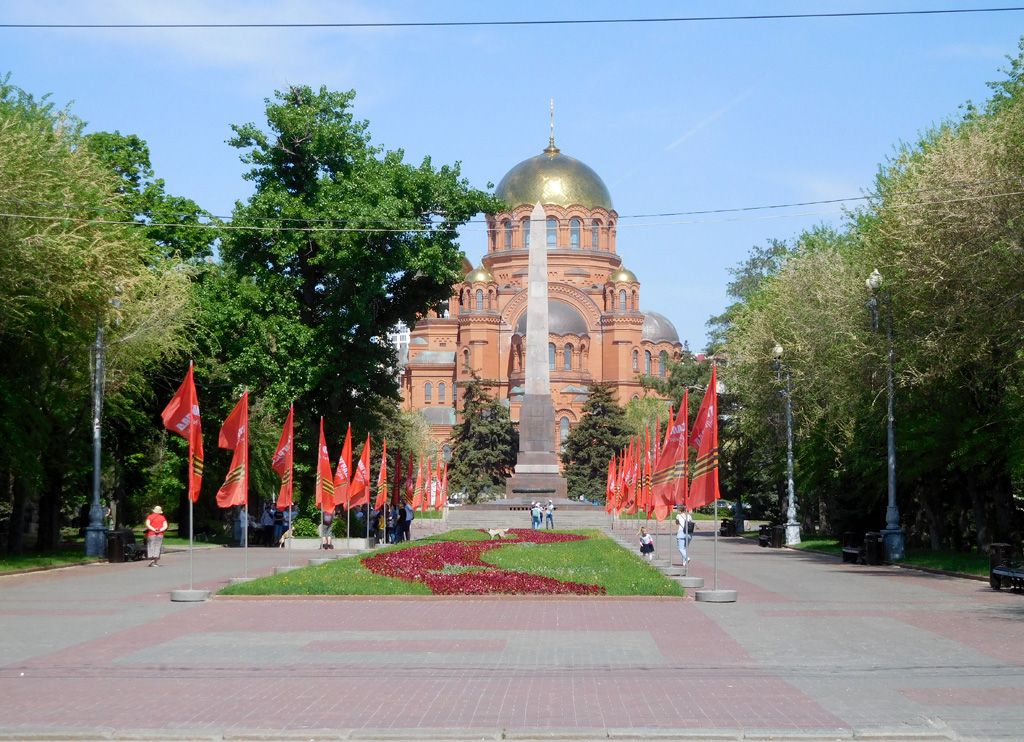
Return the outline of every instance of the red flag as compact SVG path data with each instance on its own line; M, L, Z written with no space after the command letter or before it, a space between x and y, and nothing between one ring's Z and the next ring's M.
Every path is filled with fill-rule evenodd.
M712 364L712 371L707 390L697 415L689 443L697 448L697 456L687 505L692 509L711 503L720 498L718 476L718 417L716 367Z
M676 504L684 504L687 481L688 448L687 441L687 415L688 391L685 391L683 401L676 420L669 419L669 427L666 432L665 444L657 463L652 479L653 487L654 515L659 520L665 519Z
M448 505L448 462L445 460L441 480L440 491L441 501L436 509L441 510Z
M223 424L219 435L218 444L220 448L233 449L233 457L224 483L216 494L216 500L219 507L246 506L248 486L248 392L245 391L233 410Z
M193 367L191 361L185 379L162 413L162 419L165 427L188 440L189 452L188 495L193 504L198 501L202 478L204 462L200 414L194 382Z
M382 450L382 454L377 483L377 494L373 509L378 510L384 507L388 500L387 469L387 447L386 438L384 438Z
M294 405L291 405L282 432L281 436L271 463L271 468L281 477L281 485L276 504L278 509L283 510L291 507L293 503L293 429Z
M431 460L428 457L424 474L424 486L423 499L421 505L421 511L427 511L431 506L435 492L434 479Z
M322 512L333 514L335 507L333 478L331 474L330 461L325 438L323 418L321 415L317 470L316 471L315 498L316 504Z
M421 510L423 499L423 462L421 457L417 470L417 474L413 491L411 506L414 511Z
M350 482L352 478L352 445L351 424L349 424L333 479L335 505L349 507L350 487Z
M406 503L411 504L414 498L415 484L415 478L413 473L415 460L415 454L410 454L407 473L404 484L405 490L404 499Z
M652 509L651 494L651 447L650 430L648 426L645 430L644 450L641 462L641 485L640 489L641 495L639 499L643 511L649 515Z
M369 503L370 499L371 476L370 471L370 457L371 441L368 433L348 494L348 509L356 508Z

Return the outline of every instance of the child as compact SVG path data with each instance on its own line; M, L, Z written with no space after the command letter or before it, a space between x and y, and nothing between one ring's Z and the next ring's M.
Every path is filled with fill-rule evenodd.
M645 527L641 527L639 531L640 551L641 555L645 556L649 562L653 559L653 553L655 548L653 539L651 535L647 533Z

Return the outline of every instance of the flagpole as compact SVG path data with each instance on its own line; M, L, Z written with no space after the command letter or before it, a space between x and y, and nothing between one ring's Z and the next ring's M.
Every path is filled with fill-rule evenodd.
M719 531L718 514L718 499L716 498L714 502L714 583L715 587L713 588L717 591L719 587L718 584L718 535Z
M248 538L249 519L248 510L248 499L247 496L243 506L244 519L243 526L243 577L247 579L247 560Z
M191 496L189 496L189 567L190 565L189 574L189 590L193 590L193 532L194 528L193 511L193 504Z

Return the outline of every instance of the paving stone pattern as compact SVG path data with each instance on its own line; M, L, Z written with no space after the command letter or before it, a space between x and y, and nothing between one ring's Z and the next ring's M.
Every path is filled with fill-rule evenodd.
M740 590L736 604L706 604L687 599L541 598L217 599L201 604L171 604L168 591L189 585L186 553L167 554L160 569L135 564L102 564L0 578L0 739L143 737L149 739L544 739L671 738L699 739L1024 739L1024 596L990 591L985 583L887 567L844 565L836 558L760 548L748 540L720 539L717 570L720 587ZM195 586L214 589L243 571L238 549L205 549L194 552ZM713 587L715 568L711 535L699 532L692 545L690 571ZM289 559L280 549L250 549L248 574L266 574ZM659 552L671 547L670 534L660 539Z

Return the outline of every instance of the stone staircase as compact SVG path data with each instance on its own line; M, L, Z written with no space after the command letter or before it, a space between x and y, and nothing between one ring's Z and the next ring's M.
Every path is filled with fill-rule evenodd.
M502 507L484 505L482 506L461 506L449 508L446 521L448 527L444 530L461 529L531 528L530 510L522 506ZM557 529L581 529L590 528L607 529L610 523L610 516L599 506L576 505L556 509L554 515L554 524ZM419 522L414 521L414 528Z

